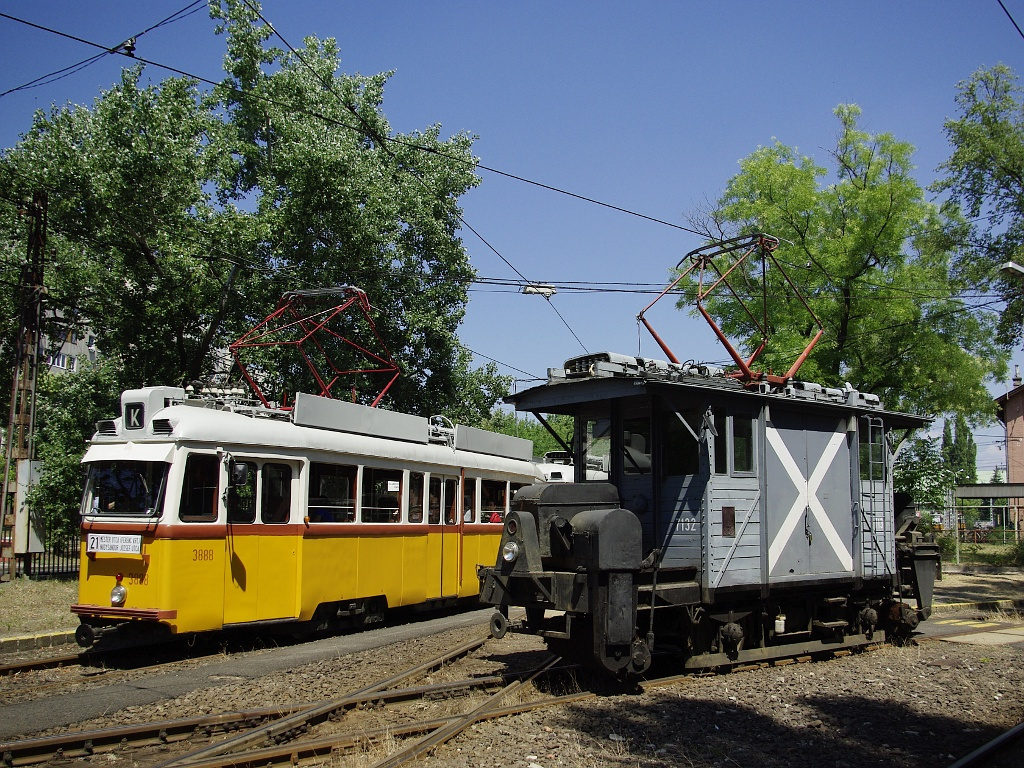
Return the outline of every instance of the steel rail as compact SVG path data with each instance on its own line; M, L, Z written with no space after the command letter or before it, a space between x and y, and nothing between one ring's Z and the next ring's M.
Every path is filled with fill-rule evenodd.
M437 694L461 694L474 687L485 688L503 684L506 678L492 676L400 689L379 690L430 670L469 652L483 644L483 638L465 644L385 680L338 699L327 702L283 708L268 708L79 732L0 743L0 758L5 766L20 766L41 763L58 754L67 757L78 757L120 748L127 744L165 744L184 740L198 733L208 737L216 732L247 731L271 722L271 730L285 733L296 730L296 725L274 728L281 720L310 713L331 704L339 708L351 708L371 704L405 700ZM266 731L260 727L258 739L265 738Z
M0 743L0 757L5 766L20 766L45 762L58 754L67 757L79 757L120 748L125 744L168 743L185 739L197 734L211 736L214 732L234 730L240 727L252 727L269 718L278 718L296 709L264 708L242 712L219 714L86 731Z
M307 729L310 724L324 720L339 710L347 708L366 694L379 692L464 656L481 647L489 639L485 636L475 639L382 681L364 687L339 698L306 708L283 718L266 727L261 727L191 753L160 763L156 768L168 768L187 760L192 761L246 748L258 741L266 740L273 742L289 738Z
M416 759L434 751L437 747L456 736L475 723L486 718L487 713L497 708L498 704L508 695L516 691L553 667L561 661L561 657L551 657L548 661L506 686L500 691L494 694L479 706L449 723L434 730L407 747L372 765L371 768L391 768Z
M0 665L0 678L28 671L35 671L75 665L82 665L83 656L78 654L41 659L29 660Z
M979 768L991 764L1005 756L1004 752L1012 748L1016 749L1015 756L1020 752L1020 744L1024 736L1024 723L1020 723L952 764L947 768ZM1005 762L1000 765L1008 765L1010 762Z

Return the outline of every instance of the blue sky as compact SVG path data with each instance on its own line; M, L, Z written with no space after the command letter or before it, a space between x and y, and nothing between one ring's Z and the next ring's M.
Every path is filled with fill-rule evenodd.
M976 70L1002 62L1024 74L1024 40L996 0L933 0L834 2L513 2L312 2L308 0L264 0L264 15L294 47L307 35L338 39L343 72L369 74L393 70L383 105L394 131L405 132L440 123L444 135L465 130L477 136L474 153L488 166L679 225L705 201L716 199L744 156L777 139L824 164L837 132L835 105L856 102L863 110L861 127L913 143L919 182L928 185L949 153L942 122L955 114L955 85ZM701 242L694 235L481 170L482 184L463 199L465 220L528 280L547 283L586 282L665 284L670 267ZM477 285L461 335L481 362L490 357L519 378L541 375L585 348L663 357L649 337L638 334L635 317L651 297L635 293L559 291L552 299L557 315L542 297ZM0 11L111 48L188 5L188 0L3 1ZM117 79L124 57L109 56L74 74L0 97L0 146L12 146L29 127L33 110L70 102L87 104ZM0 17L0 93L94 55L95 48ZM220 79L224 44L204 10L138 37L139 56L212 80ZM671 309L665 302L648 317L680 358L725 359L704 323ZM481 277L517 280L516 273L470 231L463 239ZM982 470L1003 462L999 425L977 432ZM1024 0L1002 0L1008 11L1024 27ZM156 83L171 73L149 66L145 75Z

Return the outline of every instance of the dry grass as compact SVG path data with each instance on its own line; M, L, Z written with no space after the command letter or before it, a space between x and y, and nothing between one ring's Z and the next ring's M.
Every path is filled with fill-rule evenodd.
M68 610L77 599L77 581L35 581L19 578L9 582L0 582L0 637L28 635L51 631L73 631L79 623L78 618Z

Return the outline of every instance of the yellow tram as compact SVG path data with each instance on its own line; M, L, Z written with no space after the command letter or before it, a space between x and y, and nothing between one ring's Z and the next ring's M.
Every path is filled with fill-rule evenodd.
M274 623L306 622L305 627L328 628L378 619L387 607L428 605L476 596L479 586L475 566L494 562L510 497L521 486L544 480L533 461L531 441L311 395L298 395L291 409L276 409L222 395L195 396L180 388L154 387L123 392L120 418L101 422L83 461L89 470L82 505L81 563L78 602L70 609L80 617L78 644L88 647L107 634L137 631L177 634Z

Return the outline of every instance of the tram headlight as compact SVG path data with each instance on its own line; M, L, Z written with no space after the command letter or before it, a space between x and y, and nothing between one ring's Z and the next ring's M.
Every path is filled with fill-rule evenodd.
M123 575L119 573L115 577L117 582L114 588L112 588L110 596L111 605L116 607L121 606L125 603L127 595L127 589L121 583Z
M518 557L520 553L520 548L517 542L513 541L507 541L503 547L501 555L504 560L509 563L513 563Z

